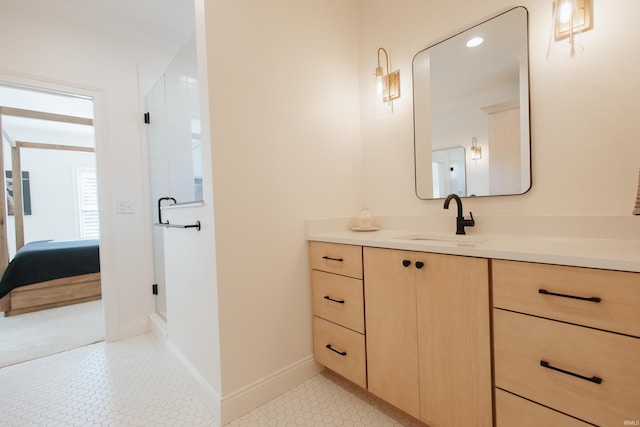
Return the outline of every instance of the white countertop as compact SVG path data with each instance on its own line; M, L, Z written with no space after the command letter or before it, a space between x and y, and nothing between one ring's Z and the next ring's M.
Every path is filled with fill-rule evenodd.
M393 229L385 229L374 231L356 232L348 229L341 231L308 231L307 240L386 248L488 258L524 261L625 271L640 272L640 239L581 238L577 237L545 237L506 235L463 235L432 233L422 233L409 230ZM413 240L416 236L431 240Z

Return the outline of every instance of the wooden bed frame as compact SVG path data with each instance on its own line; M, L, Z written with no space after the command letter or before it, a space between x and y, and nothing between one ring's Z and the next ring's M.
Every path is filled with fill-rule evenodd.
M47 309L69 305L101 299L101 288L100 273L88 274L52 280L19 287L14 289L0 300L0 311L4 311L5 317Z

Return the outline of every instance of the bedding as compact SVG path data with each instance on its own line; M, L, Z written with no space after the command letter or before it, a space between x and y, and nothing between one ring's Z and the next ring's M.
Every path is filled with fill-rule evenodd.
M12 290L18 287L51 280L100 272L99 259L99 240L93 239L91 240L57 241L44 241L30 242L18 250L14 258L9 264L0 282L0 299Z

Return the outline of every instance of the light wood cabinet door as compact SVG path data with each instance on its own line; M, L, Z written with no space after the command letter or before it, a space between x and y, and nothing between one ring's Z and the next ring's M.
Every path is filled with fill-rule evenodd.
M416 255L416 262L423 262L424 266L417 270L417 323L418 327L421 416L421 420L434 427L457 426L493 426L490 322L488 259L425 253Z
M418 346L416 316L416 278L414 264L414 254L411 252L365 247L364 251L366 336L367 352L368 390L372 393L416 418L419 418L419 391Z
M373 248L364 248L365 303L367 338L368 385L369 391L402 410L434 427L469 425L491 427L493 420L488 259Z

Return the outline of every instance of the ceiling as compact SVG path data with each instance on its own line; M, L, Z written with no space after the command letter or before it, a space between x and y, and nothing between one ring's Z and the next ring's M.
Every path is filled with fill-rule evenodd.
M194 0L0 0L14 3L16 7L35 13L58 17L97 29L122 36L169 51L172 57L187 41L194 30L195 21ZM59 143L63 140L65 145L93 146L93 127L5 116L3 122L5 134L13 140ZM55 100L55 106L48 110L49 98L56 96L49 93L31 91L0 86L0 96L5 106L42 111L47 111L87 117L85 113L77 110L77 106L69 105L69 111L65 110L66 102L84 102L79 98L60 96ZM90 112L93 105L88 100Z
M184 44L194 29L194 0L8 0L18 5L50 15L55 15L123 36L171 50L176 52Z

